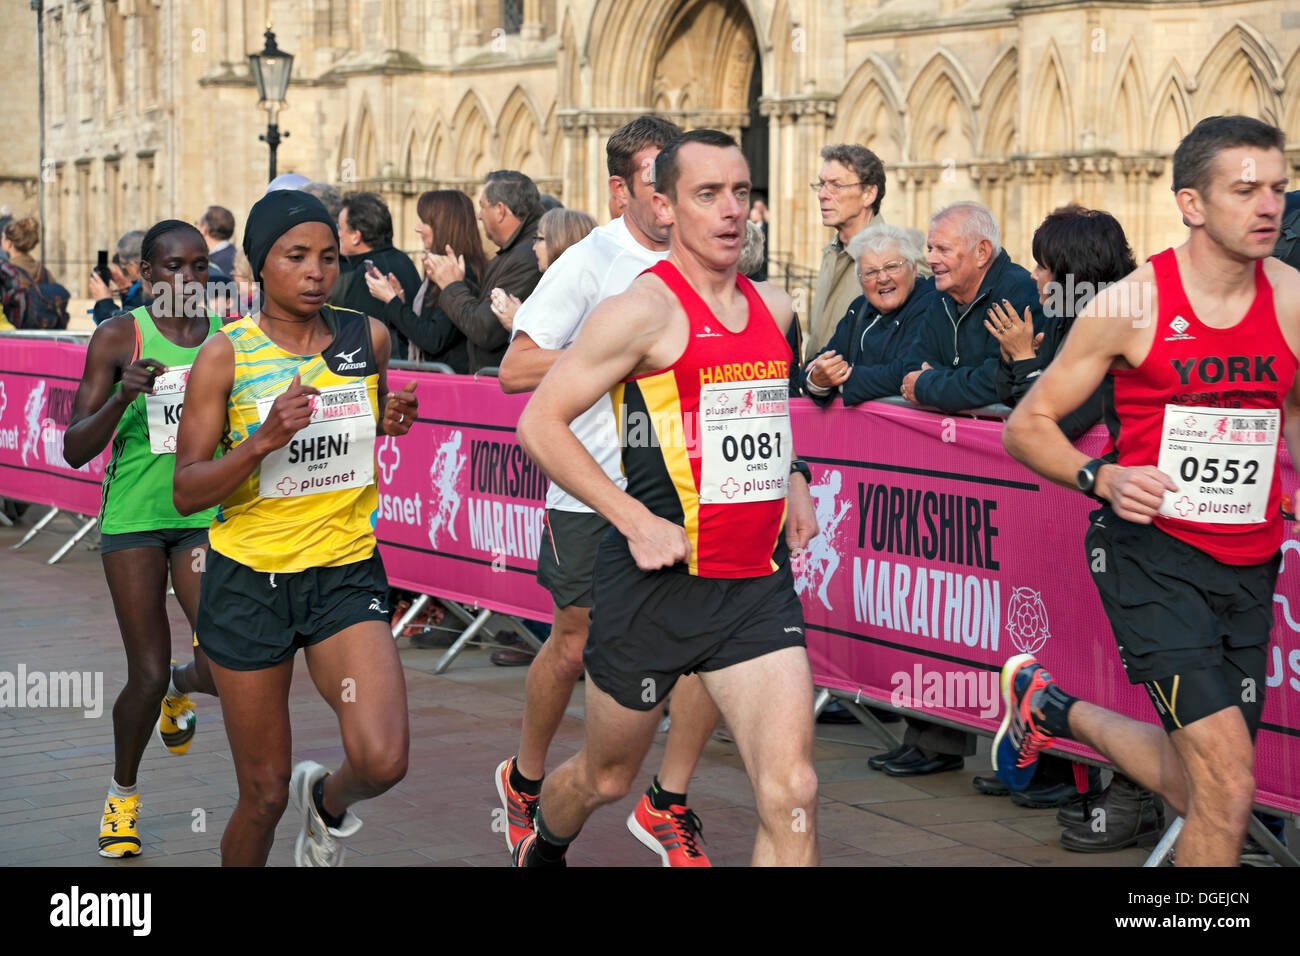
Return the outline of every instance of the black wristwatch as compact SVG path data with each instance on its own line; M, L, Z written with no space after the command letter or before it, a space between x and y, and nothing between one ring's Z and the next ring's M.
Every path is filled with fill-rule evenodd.
M801 459L796 458L791 460L790 471L791 476L796 472L802 475L807 483L811 486L811 471L809 465Z
M1076 474L1076 485L1082 492L1098 501L1105 501L1096 492L1096 481L1100 467L1111 463L1102 458L1096 458L1079 468Z

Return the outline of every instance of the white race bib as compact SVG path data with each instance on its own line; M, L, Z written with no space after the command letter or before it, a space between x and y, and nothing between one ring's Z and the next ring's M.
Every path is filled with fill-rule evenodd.
M172 367L154 379L154 395L145 395L146 416L151 452L155 454L175 454L176 444L186 385L191 365Z
M708 384L700 387L700 424L701 483L699 499L701 504L732 504L783 499L787 493L791 454L791 432L788 408L788 383L779 379Z
M1158 467L1180 488L1177 492L1165 492L1159 514L1193 522L1223 524L1258 524L1268 520L1267 507L1277 454L1281 415L1278 409L1247 410L1181 406L1166 405Z
M314 396L311 422L296 433L287 445L267 455L261 463L259 494L269 498L293 497L364 486L373 482L376 421L369 402L364 381L320 388L320 395ZM265 422L276 396L261 399L257 404L259 420Z

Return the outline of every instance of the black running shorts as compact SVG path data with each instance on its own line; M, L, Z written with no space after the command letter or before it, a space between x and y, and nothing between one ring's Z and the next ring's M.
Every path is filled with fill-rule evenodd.
M550 592L557 608L573 606L588 608L592 606L592 576L597 548L611 526L601 515L589 512L570 512L548 509L538 557L537 581Z
M216 664L231 670L249 671L270 668L292 657L298 648L314 645L364 620L388 623L387 578L377 549L365 560L335 567L310 568L299 572L270 574L252 570L210 548L201 589L196 631L199 645Z
M121 550L152 547L162 549L169 555L179 550L206 548L208 541L208 526L194 528L161 529L110 534L100 534L100 553L106 554Z
M1144 684L1166 728L1171 731L1230 706L1240 706L1253 734L1264 705L1267 648L1273 623L1273 596L1281 559L1280 553L1262 564L1239 566L1222 564L1209 555L1151 525L1123 521L1108 507L1093 511L1085 542L1089 566L1114 634L1129 681Z
M715 671L789 647L804 647L803 616L784 543L775 557L781 568L763 577L730 579L693 576L677 568L645 572L637 567L624 537L612 528L598 549L593 582L594 607L584 654L585 669L596 686L627 708L648 712L664 700L680 676L698 671Z

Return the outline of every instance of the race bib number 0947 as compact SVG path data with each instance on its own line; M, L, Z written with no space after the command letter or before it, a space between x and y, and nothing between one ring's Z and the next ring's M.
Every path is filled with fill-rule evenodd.
M1247 410L1166 405L1158 468L1178 485L1178 492L1166 492L1158 513L1192 522L1219 524L1257 524L1268 520L1267 507L1276 460L1280 427L1280 412L1276 409Z
M786 496L791 456L791 434L788 407L788 384L783 380L758 380L754 381L717 383L703 386L700 394L701 504L728 504L782 499Z
M293 497L364 486L373 482L376 423L365 383L326 386L314 397L310 423L296 433L287 445L267 455L260 464L259 495L272 498ZM258 401L258 418L264 422L274 402L274 396Z

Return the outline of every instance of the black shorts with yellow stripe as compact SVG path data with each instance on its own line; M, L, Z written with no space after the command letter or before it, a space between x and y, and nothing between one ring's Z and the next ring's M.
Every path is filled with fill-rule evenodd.
M1227 565L1152 525L1124 521L1106 507L1093 512L1085 541L1090 569L1112 628L1129 683L1145 685L1165 729L1171 732L1232 706L1240 708L1253 738L1262 713L1266 687L1267 649L1273 622L1273 596L1280 564L1280 554L1258 565Z

